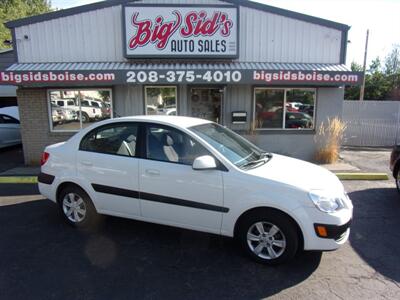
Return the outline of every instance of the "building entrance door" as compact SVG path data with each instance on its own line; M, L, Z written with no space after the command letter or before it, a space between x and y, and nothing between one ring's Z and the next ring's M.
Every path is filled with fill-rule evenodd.
M222 102L224 90L220 88L213 88L202 87L198 88L190 88L190 104L191 116L194 117L205 119L218 123L222 123Z

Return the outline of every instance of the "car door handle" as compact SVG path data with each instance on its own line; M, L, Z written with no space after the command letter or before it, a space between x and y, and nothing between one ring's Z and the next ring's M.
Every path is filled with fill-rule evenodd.
M146 172L147 175L152 176L159 176L160 174L161 173L157 170L151 169L147 169Z
M93 166L93 163L85 161L83 161L80 163L84 166L91 167Z

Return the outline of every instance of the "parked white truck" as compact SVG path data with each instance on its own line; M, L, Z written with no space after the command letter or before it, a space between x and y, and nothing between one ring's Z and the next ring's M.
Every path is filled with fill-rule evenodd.
M86 123L93 120L102 119L103 117L101 108L97 105L93 105L90 100L84 100L81 100L82 122ZM52 100L52 103L61 106L61 107L73 109L79 114L80 108L79 110L79 105L77 105L76 100L72 98L64 98L66 99L62 99Z

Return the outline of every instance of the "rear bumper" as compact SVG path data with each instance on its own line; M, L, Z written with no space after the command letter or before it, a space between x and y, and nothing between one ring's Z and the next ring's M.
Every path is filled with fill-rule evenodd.
M55 189L55 185L53 184L55 180L55 176L48 174L44 173L40 173L38 177L38 184L39 192L45 197L55 202L56 202Z
M38 177L38 182L44 184L50 185L54 182L55 176L44 173L41 172Z

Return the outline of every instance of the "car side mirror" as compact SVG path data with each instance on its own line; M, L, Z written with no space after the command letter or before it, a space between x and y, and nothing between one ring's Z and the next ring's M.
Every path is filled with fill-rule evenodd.
M194 170L207 170L216 169L217 167L215 159L211 156L207 155L206 156L202 156L195 159L192 166Z

